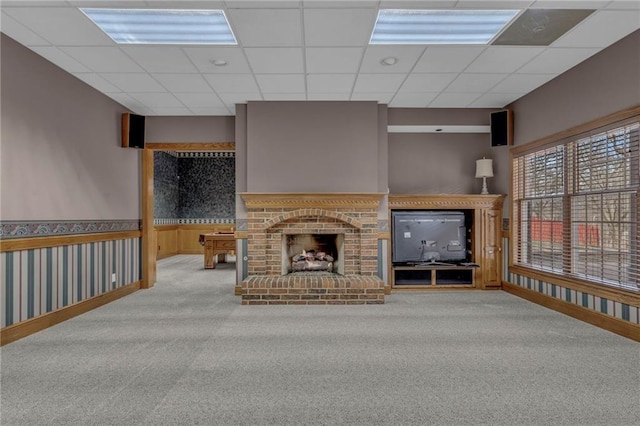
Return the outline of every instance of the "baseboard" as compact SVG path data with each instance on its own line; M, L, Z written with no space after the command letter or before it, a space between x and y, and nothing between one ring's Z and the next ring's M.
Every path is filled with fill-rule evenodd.
M82 314L130 294L140 289L140 281L137 281L106 293L102 294L46 314L8 326L0 330L0 347L62 322Z
M514 284L507 282L502 282L502 290L529 301L559 312L635 341L640 342L640 326L627 321L606 315L578 305L555 298L532 290L526 289Z
M176 252L162 253L161 255L159 252L156 258L158 260L159 260L167 258L172 257L179 254L177 251Z

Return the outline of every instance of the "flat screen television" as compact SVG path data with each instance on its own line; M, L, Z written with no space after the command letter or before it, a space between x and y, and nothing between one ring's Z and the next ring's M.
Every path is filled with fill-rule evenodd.
M392 263L397 264L403 264L437 262L455 263L467 261L469 252L469 239L467 231L470 218L468 212L462 211L427 210L412 210L410 211L392 211Z

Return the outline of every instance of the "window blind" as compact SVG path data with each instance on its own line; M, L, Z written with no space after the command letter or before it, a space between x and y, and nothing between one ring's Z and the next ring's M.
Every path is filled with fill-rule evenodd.
M640 182L640 125L637 118L628 122L598 129L516 154L513 158L513 233L512 258L514 264L564 276L576 277L593 283L617 287L636 291L640 289L639 251L640 241L638 221Z

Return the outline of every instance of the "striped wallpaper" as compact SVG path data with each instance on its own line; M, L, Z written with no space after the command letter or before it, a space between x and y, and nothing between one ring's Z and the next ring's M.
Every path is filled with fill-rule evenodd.
M504 256L503 263L504 267L503 274L504 280L520 287L550 296L591 310L636 324L640 324L640 307L627 304L611 300L581 291L563 287L559 285L508 272L508 265L509 241L505 238L503 241L503 250Z
M4 327L51 312L140 280L141 276L141 246L139 237L130 239L107 241L0 253L0 302L0 327ZM115 273L115 282L111 279Z

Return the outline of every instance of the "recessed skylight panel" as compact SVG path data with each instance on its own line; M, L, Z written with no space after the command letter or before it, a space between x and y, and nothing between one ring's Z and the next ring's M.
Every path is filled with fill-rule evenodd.
M369 44L487 44L518 14L520 10L423 10L383 9L379 12Z
M81 8L80 10L117 43L122 44L184 44L235 45L237 42L222 10L189 10L167 9L119 9Z

